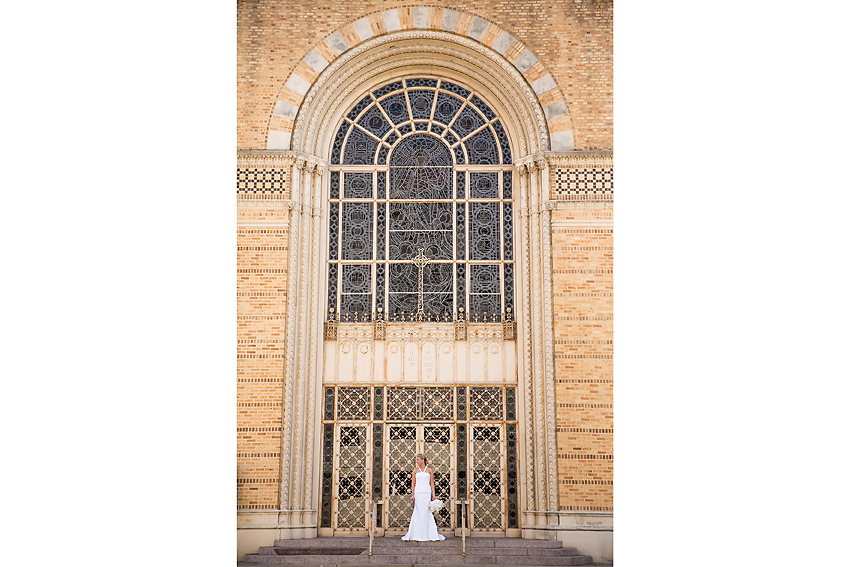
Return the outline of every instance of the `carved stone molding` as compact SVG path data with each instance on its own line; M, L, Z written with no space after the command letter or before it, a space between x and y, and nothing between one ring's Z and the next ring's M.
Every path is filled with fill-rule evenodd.
M545 152L544 157L550 165L555 167L564 166L582 166L605 167L613 167L613 152L557 152Z
M295 156L291 153L277 152L273 153L265 152L261 153L251 152L240 152L237 156L237 167L242 168L291 167L295 160Z
M393 57L407 52L420 53L442 53L456 60L463 60L478 67L485 61L499 72L488 74L500 82L501 88L497 88L479 72L471 74L496 93L518 91L522 96L524 109L531 112L531 116L512 116L511 126L515 128L523 124L535 124L537 135L531 137L530 153L538 152L538 148L549 149L548 128L543 111L534 92L516 69L501 56L476 42L445 32L416 30L401 32L378 37L367 41L347 52L330 64L313 84L300 106L295 122L292 138L292 148L301 149L315 155L321 155L320 149L315 145L304 146L305 140L323 140L325 124L314 139L316 116L328 117L328 99L339 101L341 97L337 87L340 83L350 83L353 76L361 84L370 77L387 69L369 70L367 77L358 75L365 67L382 58ZM420 57L419 62L403 64L407 66L412 64L426 66L431 65L451 67L452 62L439 59ZM330 88L324 88L327 82L345 67L371 50L376 50L342 74ZM403 42L411 39L419 40L415 45L397 45L392 51L380 48L389 43ZM311 110L317 93L323 93L323 98L317 106L321 111ZM428 41L456 44L467 50L452 49L449 45L429 44ZM305 120L311 121L304 136ZM520 148L520 155L528 153ZM470 57L470 51L475 53L475 57Z
M491 90L501 92L487 77L487 70L474 66L476 62L472 61L465 65L443 59L416 57L401 59L397 59L379 67L355 73L360 68L349 70L329 88L328 93L336 91L337 95L325 113L321 123L315 145L307 143L319 155L324 149L318 144L324 139L331 119L342 100L346 99L355 89L362 89L361 85L374 76L389 70L405 67L424 67L430 70L425 74L434 74L434 68L450 69L467 76L472 76ZM517 110L508 104L507 113L510 122L506 121L506 128L510 128L509 124L514 125L513 131L518 133L519 156L525 154L530 146L534 152L538 145L535 134L527 128L524 132L518 128L531 123L531 115L520 111L521 116L517 114ZM510 93L500 98L512 101L519 93L514 94ZM313 140L314 125L312 121L307 138ZM344 85L344 90L338 91ZM392 56L399 56L397 52ZM331 98L327 94L325 98Z

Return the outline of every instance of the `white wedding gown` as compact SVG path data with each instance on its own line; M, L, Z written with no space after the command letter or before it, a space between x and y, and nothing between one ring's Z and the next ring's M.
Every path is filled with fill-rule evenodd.
M416 480L414 492L414 509L407 534L401 538L405 541L434 541L445 540L444 536L438 533L436 523L434 517L429 508L431 500L431 493L430 474L427 472L416 472Z

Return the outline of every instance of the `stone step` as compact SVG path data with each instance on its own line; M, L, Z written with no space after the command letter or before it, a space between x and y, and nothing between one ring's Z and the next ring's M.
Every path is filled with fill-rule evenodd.
M562 543L557 541L535 540L530 540L518 538L499 538L467 537L466 542L467 549L474 548L509 548L513 547L524 548L562 548ZM289 540L275 540L274 547L368 547L369 537L336 537L334 538L320 538ZM412 541L406 542L401 540L401 536L395 536L374 538L372 547L393 546L399 545L424 547L438 545L444 548L453 546L462 547L462 537L448 537L444 540L439 542L422 542Z
M312 566L323 565L327 566L360 565L389 566L414 565L464 565L468 567L488 565L502 565L546 567L581 565L590 565L593 557L585 555L576 555L556 557L523 556L511 555L483 555L471 557L467 554L467 560L465 564L462 555L446 554L413 556L407 555L383 555L370 557L366 554L350 555L270 555L246 554L242 562L249 565L293 565Z
M545 556L566 556L579 555L576 548L533 547L501 547L497 549L490 547L473 547L467 546L467 556L492 555ZM347 547L261 547L258 552L259 555L340 555L358 554L366 551L368 556L368 541L367 546ZM405 543L391 546L372 546L372 556L395 555L413 555L449 553L453 554L462 553L462 548L457 546L447 547L440 542L427 546L410 546Z

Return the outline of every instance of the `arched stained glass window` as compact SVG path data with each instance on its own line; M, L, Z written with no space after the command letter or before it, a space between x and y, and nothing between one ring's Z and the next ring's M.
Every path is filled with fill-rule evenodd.
M478 93L447 80L430 77L410 77L380 85L347 110L331 147L331 172L328 271L328 307L343 320L372 320L379 311L390 321L415 319L454 320L462 309L469 321L500 320L514 307L513 203L511 153L506 133L498 117Z

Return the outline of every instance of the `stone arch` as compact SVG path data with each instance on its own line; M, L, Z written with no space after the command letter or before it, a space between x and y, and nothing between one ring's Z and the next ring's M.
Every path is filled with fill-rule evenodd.
M574 149L571 120L564 95L553 76L528 48L507 31L493 23L469 13L429 6L407 6L371 13L338 29L323 39L293 68L279 93L268 124L266 148L272 150L305 150L299 138L299 121L303 121L304 109L316 99L319 90L327 86L327 75L336 75L354 59L361 60L367 51L382 46L386 49L392 44L415 38L419 44L410 52L434 53L426 44L437 43L461 47L464 51L477 52L478 59L497 69L502 68L501 75L510 75L540 110L541 133L542 142L535 150L570 151ZM397 55L385 52L379 58L384 59Z
M522 395L522 452L524 524L545 526L554 519L546 515L558 509L550 238L549 173L546 152L573 150L571 130L552 131L553 109L541 103L541 97L518 67L501 53L478 39L456 33L459 23L455 22L455 32L426 28L387 31L348 47L330 61L316 62L323 49L313 49L302 64L314 69L309 82L296 70L283 88L270 124L267 150L283 150L291 161L288 279L293 285L287 292L283 411L281 436L279 506L288 538L315 537L321 475L320 406L326 339L337 341L337 320L324 321L330 273L326 265L331 179L336 168L330 158L334 137L346 113L368 92L396 78L412 76L445 78L475 92L502 121L510 144L512 161L501 166L512 173L514 191L516 264L515 339L517 343L516 368Z

